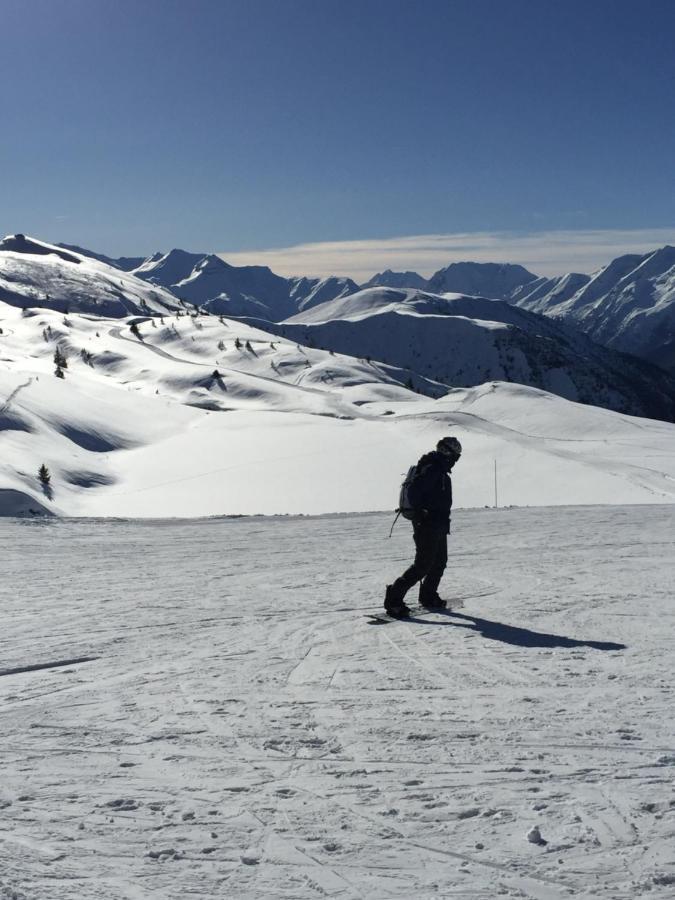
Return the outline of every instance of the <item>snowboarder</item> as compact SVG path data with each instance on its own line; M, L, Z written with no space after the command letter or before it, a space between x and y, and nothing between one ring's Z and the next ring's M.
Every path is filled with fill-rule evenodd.
M449 473L462 454L462 446L457 438L450 436L440 439L435 450L423 455L417 464L410 488L410 496L414 512L412 519L414 540L416 550L414 562L402 575L386 588L384 607L389 616L404 618L410 615L410 608L404 603L404 598L409 589L420 581L419 602L422 607L431 610L446 609L447 603L438 596L437 590L447 563L447 536L450 531L450 514L452 503L452 485Z

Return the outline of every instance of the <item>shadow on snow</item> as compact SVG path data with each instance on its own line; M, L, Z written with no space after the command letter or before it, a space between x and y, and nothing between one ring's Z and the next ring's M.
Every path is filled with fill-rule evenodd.
M612 642L592 641L579 640L560 635L533 631L529 629L509 625L456 612L448 612L447 615L466 620L466 623L450 622L445 623L457 627L468 628L477 632L487 639L499 641L521 647L556 648L570 648L585 647L605 651L617 651L626 649L626 645Z
M433 620L412 616L400 621L429 625L444 625L470 629L478 633L484 638L522 647L539 648L576 648L585 647L605 651L617 651L628 649L625 644L611 642L579 640L560 635L539 632L524 628L509 625L448 610L441 614L465 620L464 622L444 621ZM387 620L376 616L370 624L385 624Z

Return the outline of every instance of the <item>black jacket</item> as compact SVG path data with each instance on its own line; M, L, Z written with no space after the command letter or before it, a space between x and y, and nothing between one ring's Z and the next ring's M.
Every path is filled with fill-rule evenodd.
M443 527L449 532L450 514L452 503L452 482L449 474L452 467L447 457L438 451L432 451L422 456L417 464L416 475L411 486L411 496L414 508L420 510L420 514L412 520L415 525L427 523L439 527Z

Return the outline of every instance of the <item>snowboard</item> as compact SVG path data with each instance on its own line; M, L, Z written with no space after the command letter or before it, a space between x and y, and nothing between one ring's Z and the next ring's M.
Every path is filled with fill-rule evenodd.
M421 606L411 607L411 615L405 618L399 618L388 615L383 609L377 613L368 613L366 616L369 625L384 625L396 622L404 622L424 624L428 624L433 621L426 618L420 618L420 616L429 615L445 615L452 614L453 610L461 608L465 605L461 599L447 600L447 607L442 610L429 610Z

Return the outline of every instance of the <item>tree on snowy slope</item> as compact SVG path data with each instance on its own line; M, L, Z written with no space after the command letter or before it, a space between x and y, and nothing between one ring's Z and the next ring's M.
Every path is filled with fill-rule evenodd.
M51 480L51 476L47 467L43 462L40 467L38 471L38 477L43 487L49 487Z
M54 363L57 368L64 369L68 368L67 358L65 354L59 346L55 350L53 360Z

